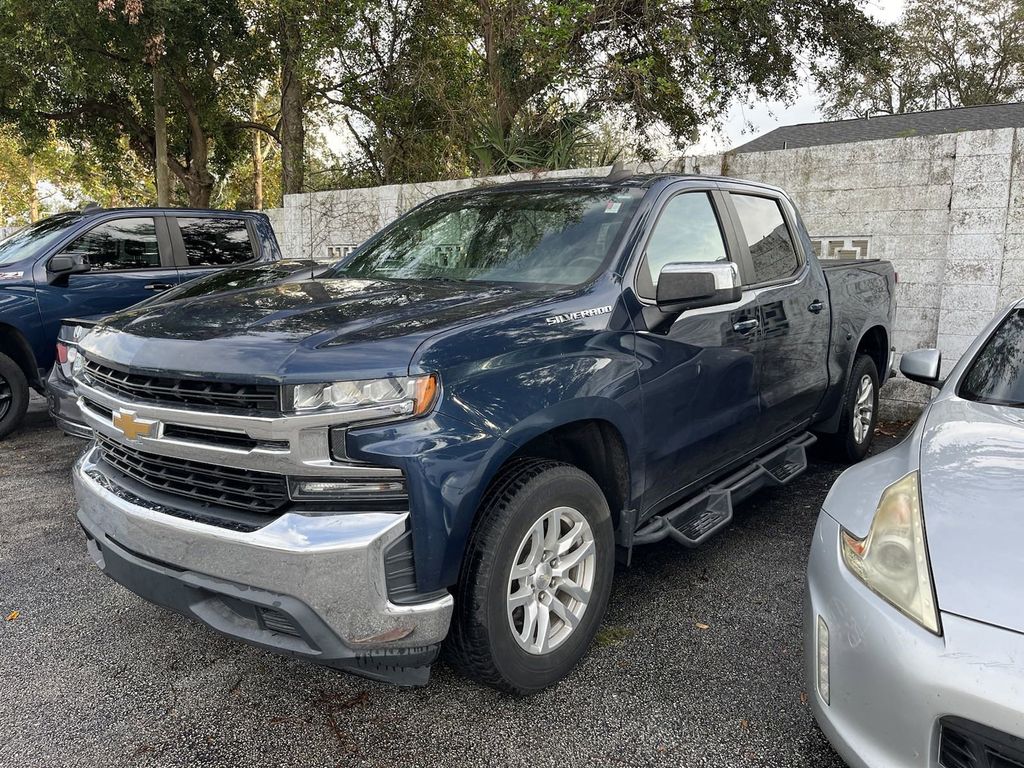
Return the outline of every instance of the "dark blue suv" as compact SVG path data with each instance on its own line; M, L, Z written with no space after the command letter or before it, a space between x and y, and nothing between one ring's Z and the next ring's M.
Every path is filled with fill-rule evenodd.
M278 260L280 253L268 217L258 213L176 209L105 209L95 208L55 215L33 225L0 242L0 439L18 427L27 407L29 386L42 393L46 376L53 363L60 324L63 318L101 315L120 310L183 282L227 267Z

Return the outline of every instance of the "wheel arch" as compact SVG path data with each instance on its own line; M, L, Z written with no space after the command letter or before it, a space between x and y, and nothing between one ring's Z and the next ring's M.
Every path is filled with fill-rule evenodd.
M35 356L30 345L22 332L12 325L5 323L0 323L0 353L7 355L19 366L25 375L30 385L38 390L42 389L42 382L39 371L35 363Z

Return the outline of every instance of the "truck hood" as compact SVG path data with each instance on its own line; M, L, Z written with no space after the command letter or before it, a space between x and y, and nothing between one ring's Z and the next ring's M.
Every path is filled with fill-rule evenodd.
M920 463L922 504L938 606L943 611L1024 633L1024 491L1024 410L965 401L954 396L935 401L929 409L921 441Z
M436 331L541 301L551 296L506 286L430 281L404 281L345 279L284 281L276 285L144 306L113 315L82 341L86 353L136 369L202 374L220 378L287 378L295 382L405 374L416 348Z

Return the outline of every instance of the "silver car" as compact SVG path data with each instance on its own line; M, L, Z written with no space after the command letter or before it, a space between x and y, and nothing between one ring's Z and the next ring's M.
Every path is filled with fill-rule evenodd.
M1024 765L1024 304L1024 300L1006 310L983 332L944 381L939 380L940 356L936 349L905 353L900 367L905 376L940 389L902 444L846 471L829 492L818 520L810 555L803 627L807 683L815 719L841 756L853 767L1019 768Z

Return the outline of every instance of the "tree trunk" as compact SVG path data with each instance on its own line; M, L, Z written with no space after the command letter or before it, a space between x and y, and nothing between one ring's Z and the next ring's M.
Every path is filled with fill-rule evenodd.
M283 194L296 194L305 190L304 169L304 152L305 132L303 122L303 111L302 42L300 28L290 9L284 8L280 18L281 81L281 110L280 129Z
M38 222L40 213L39 207L38 186L38 180L33 156L29 155L27 158L27 163L29 182L29 200L30 204L29 213L30 223Z
M176 82L189 127L189 161L187 167L181 167L180 163L175 162L174 167L176 173L186 188L189 198L189 206L197 208L208 208L215 181L209 169L209 146L194 95L188 86L178 78Z
M261 134L260 130L253 130L253 181L254 185L253 200L253 206L255 210L263 210L263 162ZM258 120L257 103L257 97L254 96L252 112L252 120L255 124Z
M157 64L153 68L154 122L155 154L155 179L157 195L157 206L162 207L170 207L170 182L167 157L167 113L164 98L164 84L163 75Z

